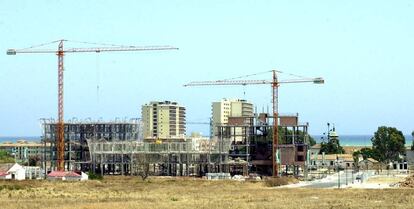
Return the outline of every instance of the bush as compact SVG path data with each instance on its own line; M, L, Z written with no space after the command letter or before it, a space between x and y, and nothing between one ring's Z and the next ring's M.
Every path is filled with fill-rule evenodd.
M286 185L298 182L299 181L295 178L291 177L269 177L264 180L264 182L265 186L269 187L273 187Z
M2 189L7 190L21 190L25 188L20 185L1 185L0 187L0 191L4 190Z
M0 163L14 163L15 161L14 157L10 155L10 154L5 151L0 151Z
M98 174L96 174L92 172L88 172L88 178L91 180L103 180L103 176Z

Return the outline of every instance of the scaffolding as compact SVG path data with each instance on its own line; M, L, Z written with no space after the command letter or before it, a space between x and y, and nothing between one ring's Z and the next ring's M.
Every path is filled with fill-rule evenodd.
M273 116L264 113L251 117L229 117L228 124L222 124L217 126L217 130L216 137L221 140L231 140L231 146L229 152L229 160L236 162L245 162L245 164L239 165L235 164L229 168L232 175L246 175L246 170L251 173L256 173L260 175L272 175L272 132L273 126L272 124ZM281 115L278 117L279 131L279 155L278 159L280 166L279 172L283 175L292 175L299 176L301 171L306 171L306 167L307 153L309 141L308 130L308 123L299 123L297 114Z
M89 171L91 158L90 160L89 148L87 142L88 139L95 138L103 139L109 141L138 141L142 139L141 134L141 122L137 119L132 119L116 120L108 122L87 120L79 121L75 118L64 123L64 138L65 148L64 152L65 164L64 166L66 170L72 170ZM44 153L42 157L42 166L45 172L56 170L57 162L57 151L56 147L57 137L57 122L53 119L41 119L42 131L42 142L44 146Z
M136 175L140 172L147 166L149 174L153 176L159 175L164 176L203 176L207 173L228 173L229 168L228 151L230 148L230 140L191 140L183 142L149 142L127 141L111 141L92 139L88 141L92 166L92 170L103 175L109 174L120 175ZM194 146L194 143L198 143L200 146Z

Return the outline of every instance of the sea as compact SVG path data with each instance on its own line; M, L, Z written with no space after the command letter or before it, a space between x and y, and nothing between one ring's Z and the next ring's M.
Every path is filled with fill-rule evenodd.
M371 140L373 137L373 135L339 135L339 141L341 146L372 146L372 142ZM322 136L324 135L312 135L312 136L318 144L324 140L326 142L327 138ZM411 135L405 135L405 142L406 140L405 146L410 146L412 145L412 141L413 139Z
M41 138L40 136L0 136L0 143L7 142L16 142L18 140L25 140L31 142L40 142Z
M372 146L371 137L372 139L373 135L340 135L339 137L340 145L343 146ZM40 136L17 136L19 137L13 136L9 137L5 136L0 136L0 143L6 142L15 142L18 140L25 140L30 141L39 142L41 138ZM323 140L323 135L312 135L312 136L316 141L318 143L322 142L324 140L326 141L326 136ZM413 139L411 135L406 135L405 138L406 142L406 146L411 146L412 142Z

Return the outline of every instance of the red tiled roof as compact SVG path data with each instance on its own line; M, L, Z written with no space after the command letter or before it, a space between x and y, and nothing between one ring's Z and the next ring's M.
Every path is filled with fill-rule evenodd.
M8 172L13 165L13 163L8 163L4 164L0 164L0 173Z
M46 176L51 177L79 177L82 176L74 172L70 171L53 171Z
M7 176L9 174L6 172L1 172L0 170L0 176Z

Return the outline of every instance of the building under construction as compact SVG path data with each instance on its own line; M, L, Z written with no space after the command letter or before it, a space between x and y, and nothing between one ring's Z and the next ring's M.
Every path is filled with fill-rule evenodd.
M230 144L230 140L191 139L193 140L177 142L153 142L131 141L118 141L109 142L105 140L89 140L88 142L91 155L91 164L95 171L101 174L141 175L143 172L147 175L182 176L203 176L207 173L229 173L231 163L228 159Z
M229 166L232 162L228 160L230 145L229 140L212 140L204 138L194 138L190 140L180 139L182 140L150 141L142 141L142 126L139 120L134 119L127 121L115 121L111 122L91 121L79 121L73 120L65 122L65 170L90 171L104 175L108 174L135 175L141 172L147 172L151 175L186 176L202 176L206 173L229 172ZM56 121L49 119L42 119L42 123L43 135L42 140L45 152L42 158L42 166L46 172L55 170L57 169L56 130L57 125Z
M78 121L74 119L67 121L64 125L65 160L65 170L72 170L89 171L90 169L91 155L87 141L89 139L101 139L109 142L116 141L138 141L140 138L140 123L138 119L122 120L116 120L111 122L93 121L89 120L83 121ZM57 151L56 147L57 131L57 121L50 119L42 119L42 141L44 145L44 153L42 157L42 165L45 171L52 171L57 169Z
M229 117L227 124L218 126L216 136L221 140L231 140L231 147L229 153L229 160L237 161L246 163L233 168L234 174L239 174L246 175L245 170L261 175L272 175L272 140L273 118L267 114L260 114L256 117ZM308 130L308 123L299 124L298 115L287 115L279 116L279 149L276 159L280 167L280 174L285 175L301 175L300 171L306 171L306 167L307 153L309 141Z
M141 126L138 120L106 122L86 122L68 121L65 125L65 169L70 170L92 171L104 175L110 174L121 175L137 175L144 172L149 175L184 176L203 176L207 173L229 173L233 175L247 175L252 172L261 175L272 175L272 136L273 118L267 114L260 114L253 117L229 117L227 124L216 124L217 131L211 139L199 137L185 138L178 140L158 140L146 141L140 140ZM280 169L280 174L300 176L305 170L308 146L308 123L299 124L298 114L279 116L279 151L277 159ZM47 171L56 170L56 123L51 120L43 120L43 142L46 143L43 164Z

